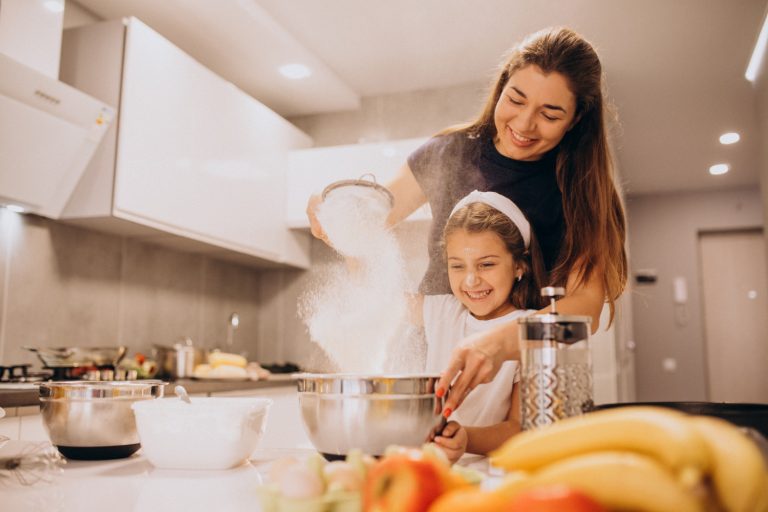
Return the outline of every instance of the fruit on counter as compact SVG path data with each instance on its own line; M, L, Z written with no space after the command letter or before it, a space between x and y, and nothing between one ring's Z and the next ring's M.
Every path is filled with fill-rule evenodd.
M506 512L608 512L607 508L587 494L567 485L556 484L547 486L536 487L528 491L520 493L502 507L495 510Z
M258 489L263 512L358 512L362 511L361 490L367 469L373 460L359 452L351 452L346 460L328 463L319 454L315 454L302 461L292 457L281 458L273 462L269 471L269 484Z
M508 498L500 494L484 491L474 486L454 490L443 494L429 507L428 512L497 512L502 511L509 502Z
M694 486L710 466L709 453L702 438L684 413L659 407L639 406L603 410L567 419L539 429L524 432L513 437L491 455L491 463L508 471L522 470L531 471L568 457L598 451L624 451L641 453L653 457L676 473L686 484Z
M208 355L208 363L214 368L224 365L245 368L247 365L247 359L244 357L238 354L222 352L218 350L213 350Z
M736 426L723 420L702 416L694 416L654 407L623 407L563 420L555 424L515 436L492 455L492 462L511 472L496 491L512 498L536 486L550 484L566 484L588 494L607 507L647 511L721 510L725 512L768 512L768 466L758 445ZM658 446L650 447L648 441L654 441Z
M141 353L137 353L131 358L126 358L122 360L118 366L118 368L126 370L126 371L135 370L137 379L145 379L154 377L157 372L157 363L153 360L147 359L145 355Z
M433 460L426 458L418 459L405 454L396 454L384 458L372 467L366 479L363 494L364 511L369 512L426 512L434 501L446 491L444 476L440 465Z
M648 512L701 512L702 506L699 497L695 492L681 484L668 469L651 457L631 452L606 451L581 454L561 459L534 472L527 478L515 478L511 483L501 486L495 491L510 498L511 503L528 491L540 486L556 484L564 484L588 495L601 504L611 510L630 510ZM528 510L520 508L508 510Z
M249 377L248 372L243 367L228 365L220 365L215 367L209 364L197 364L193 371L193 377L200 379L245 379Z
M754 442L728 422L718 418L701 416L690 418L691 423L704 439L713 461L711 480L719 501L723 508L729 512L768 512L768 469L762 454Z

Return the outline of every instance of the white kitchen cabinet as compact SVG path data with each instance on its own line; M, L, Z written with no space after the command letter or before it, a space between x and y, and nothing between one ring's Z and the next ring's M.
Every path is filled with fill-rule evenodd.
M76 223L139 237L196 252L212 253L259 264L281 264L305 268L309 265L309 235L290 231L284 220L284 203L289 150L311 146L312 139L272 111L209 70L139 20L130 18L76 28L65 32L62 57L62 79L108 103L119 106L118 119L69 202L62 217Z
M427 140L426 138L414 138L375 143L348 145L292 150L289 159L286 221L291 228L308 228L309 224L305 212L308 199L313 194L318 194L329 184L335 181L349 179L356 179L367 173L373 173L378 183L386 185L406 161L408 155ZM410 216L408 220L422 220L432 218L428 206L424 206Z

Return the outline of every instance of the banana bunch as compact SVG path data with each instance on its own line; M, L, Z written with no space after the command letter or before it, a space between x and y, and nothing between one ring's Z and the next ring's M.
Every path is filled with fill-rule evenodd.
M587 493L610 508L646 511L703 511L709 491L713 492L721 508L727 512L768 512L768 469L759 448L736 427L725 421L709 417L687 415L670 409L651 407L625 407L600 411L561 421L550 426L522 433L512 438L491 455L491 463L509 472L510 476L497 492L512 496L523 490L540 485L559 483L570 485Z

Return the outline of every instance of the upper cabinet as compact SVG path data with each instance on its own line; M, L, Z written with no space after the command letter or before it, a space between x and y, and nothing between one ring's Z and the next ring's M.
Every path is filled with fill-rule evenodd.
M117 119L67 205L63 217L84 225L121 232L182 248L269 266L275 264L306 268L309 264L309 234L286 229L284 197L286 193L289 150L310 147L310 138L274 112L206 68L134 17L122 21L106 22L64 31L61 79L106 102L119 107Z
M309 197L313 194L320 194L325 187L335 181L361 178L363 174L374 174L377 183L387 185L406 162L408 155L426 141L426 138L414 138L375 143L322 147L290 151L288 178L286 219L289 226L293 228L308 228L309 224L305 211ZM410 216L408 220L431 219L429 207L425 205Z

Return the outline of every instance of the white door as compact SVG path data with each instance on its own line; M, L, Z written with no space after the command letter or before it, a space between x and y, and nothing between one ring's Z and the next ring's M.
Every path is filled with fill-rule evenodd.
M743 402L768 402L768 310L765 242L761 230L731 232L701 233L699 239L701 279L703 296L709 400L714 401Z

